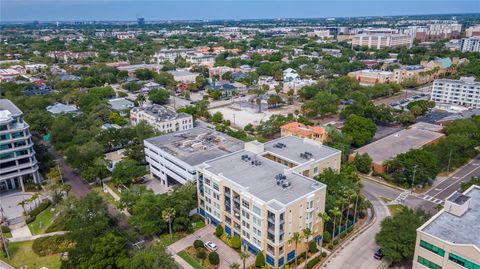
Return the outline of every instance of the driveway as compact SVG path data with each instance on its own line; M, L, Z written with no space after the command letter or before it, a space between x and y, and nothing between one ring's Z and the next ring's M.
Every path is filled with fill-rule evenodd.
M6 217L7 220L17 218L23 216L23 211L22 207L18 203L29 198L34 194L29 192L23 192L16 190L3 193L0 197L0 209L2 212L2 216ZM27 203L25 206L25 210L29 211L30 209L34 207L34 203Z
M239 256L239 254L214 235L215 228L211 225L207 225L206 227L201 229L190 235L176 242L168 247L169 252L173 255L185 249L190 246L192 246L194 241L198 239L202 240L204 242L211 241L215 243L218 247L217 253L219 253L220 259L220 264L219 269L229 269L230 264L235 263L242 265L242 262ZM248 266L254 263L255 258L252 253L246 263L247 267Z
M370 200L374 208L376 216L372 225L366 230L351 241L333 256L325 266L327 268L338 269L336 268L365 269L377 268L383 263L373 258L374 252L379 248L375 241L375 236L380 230L380 222L386 217L390 215L388 207L379 199L364 189L363 192L366 197Z

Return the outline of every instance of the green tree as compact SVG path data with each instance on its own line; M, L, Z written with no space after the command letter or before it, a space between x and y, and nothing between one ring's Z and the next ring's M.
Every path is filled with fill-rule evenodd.
M468 189L473 185L475 185L480 186L480 177L473 177L467 182L463 182L461 185L461 191L464 192Z
M393 160L388 163L388 170L392 175L393 179L399 184L407 184L409 185L431 183L435 178L439 171L437 164L437 159L434 154L423 149L413 149L407 152L397 155Z
M168 223L169 229L170 238L172 239L172 222L175 217L175 215L176 213L174 208L166 208L166 209L162 211L162 219L166 222Z
M148 92L148 97L151 102L162 105L167 103L170 96L170 92L166 90L162 89L153 89Z
M112 172L112 182L117 185L127 185L132 184L133 180L145 174L145 167L140 165L133 160L129 159L124 159L117 163L114 168Z
M108 232L102 236L94 239L91 246L92 254L87 264L89 267L98 268L123 268L124 264L128 258L128 252L127 243L126 239L111 232Z
M240 249L241 245L241 241L239 237L235 235L235 236L232 237L231 242L231 247L235 249Z
M124 266L125 269L176 269L178 268L175 262L171 256L167 253L165 248L160 244L156 244L149 246L145 249L141 250L137 252L131 257L127 260Z
M310 245L308 243L312 234L313 234L311 230L307 227L302 230L303 237L305 238L306 244L306 249L305 253L306 261L305 259L306 265L306 269L308 269L308 262L309 258L308 257L309 247Z
M258 268L263 268L265 265L265 257L263 253L264 252L260 252L256 255L255 266Z
M290 243L288 244L294 243L295 245L295 249L297 249L298 245L298 244L301 240L302 239L302 235L300 233L296 232L295 231L288 241ZM297 267L297 252L295 255L295 267Z
M138 69L134 71L135 76L140 80L150 80L154 78L156 74L157 73L148 69Z
M210 252L208 256L208 257L210 264L214 265L216 268L220 262L220 260L219 256L217 252Z
M385 218L381 223L381 231L377 234L375 239L377 244L381 247L383 253L388 260L395 262L399 262L412 259L414 254L416 239L416 229L426 222L429 217L426 213L420 210L413 210L405 207L402 211L393 216Z
M316 94L312 99L307 101L302 107L305 115L309 117L316 117L318 116L323 117L327 115L337 113L338 102L339 100L337 95L322 91Z
M216 227L215 231L215 235L218 237L221 237L223 235L224 231L223 227L219 224Z
M357 154L354 159L353 164L357 169L358 171L362 173L367 174L371 171L371 166L372 160L368 154L369 153L365 153L363 154Z
M377 129L376 124L371 120L353 114L349 116L345 122L342 132L352 137L353 145L357 146L361 146L371 141L374 136Z
M211 120L214 123L221 123L223 120L223 114L219 111L216 112L212 115Z
M239 252L241 253L239 254L243 264L243 269L247 268L246 267L246 261L250 256L251 255L247 252L241 251L243 252Z

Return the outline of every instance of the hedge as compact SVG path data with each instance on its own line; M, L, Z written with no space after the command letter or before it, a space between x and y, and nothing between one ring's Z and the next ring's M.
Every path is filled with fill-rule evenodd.
M29 212L30 217L35 217L50 206L51 205L51 201L47 199L45 199L40 203L38 207Z
M223 235L224 231L223 227L219 224L220 225L217 225L215 230L215 234L217 237L221 237Z
M317 264L320 262L321 258L320 256L316 256L316 257L310 260L307 264L307 268L312 268Z
M29 224L35 221L36 217L35 214L34 216L30 216L25 220L26 224Z
M235 236L232 237L231 242L231 247L235 249L240 249L241 245L241 241L239 237L235 235Z
M315 253L319 251L315 242L314 241L310 241L309 244L309 252L311 253Z
M65 235L52 235L54 236L44 237L38 238L33 241L32 248L35 253L40 256L45 256L53 254L60 253L67 251L71 243Z
M262 252L260 252L256 255L255 266L258 268L263 268L265 265L265 257Z
M198 240L195 240L193 244L194 248L199 249L197 248L204 247L204 242L202 240L196 239Z
M218 265L220 261L219 256L217 252L210 252L208 256L208 257L210 264L214 265Z
M7 233L11 232L11 229L7 226L0 226L3 233Z

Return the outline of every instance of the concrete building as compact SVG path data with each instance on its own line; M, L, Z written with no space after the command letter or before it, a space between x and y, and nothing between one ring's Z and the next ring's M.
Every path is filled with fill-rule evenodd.
M63 113L78 113L80 112L76 105L72 105L64 104L60 103L56 103L54 104L49 106L45 109L53 115L55 116L60 114Z
M323 143L327 138L328 134L326 130L319 126L307 126L301 123L297 122L290 122L280 127L282 137L291 135L303 138L307 138L318 141Z
M23 114L9 99L0 99L0 192L15 189L20 189L24 190L24 185L25 181L30 181L36 183L40 183L41 179L38 172L38 167L32 140L29 130L29 126L23 119Z
M117 111L122 116L126 116L130 110L130 109L134 107L134 103L132 101L128 100L125 98L114 98L116 99L112 99L108 100L109 103L113 110Z
M20 76L20 72L16 70L11 68L6 68L8 69L0 69L0 82L9 81L14 81L18 75L19 76Z
M480 25L476 25L468 27L465 31L466 37L480 36Z
M380 34L382 33L369 34L363 33L365 34L358 34L353 37L352 42L352 46L365 46L369 48L381 49L387 47L398 47L403 46L408 48L412 47L413 43L413 37L408 34L396 34L386 33Z
M361 70L348 73L348 76L357 80L360 84L367 85L374 85L380 83L388 83L392 81L393 79L393 72L370 69L363 69L365 70Z
M196 77L200 74L196 73L193 73L188 71L180 70L177 70L173 71L168 71L174 78L175 81L187 84L192 83L193 83L196 81Z
M177 113L166 108L160 105L155 104L150 106L138 107L131 109L130 114L130 123L134 126L138 124L142 121L144 121L158 131L163 133L167 133L179 131L184 131L193 128L193 119L190 114L182 113Z
M415 39L422 41L420 42L429 41L433 41L457 38L459 37L461 33L462 25L457 23L456 21L436 21L436 22L429 24L425 26L417 27L412 27L413 31L415 35Z
M444 205L444 208L423 225L417 229L417 234L415 251L413 263L413 269L433 268L436 269L458 269L462 268L475 269L480 269L480 226L479 222L480 216L480 186L473 185L463 193L456 192L447 198Z
M464 52L480 52L480 36L473 36L475 37L466 38L462 38L461 41L461 51Z
M480 108L480 82L476 82L474 77L463 77L458 80L443 79L435 80L432 87L431 100L436 102L462 106L474 108Z
M187 131L181 131L147 139L144 142L146 159L149 164L151 175L160 181L164 186L170 186L195 181L196 177L196 167L204 162L242 149L244 145L242 141L205 127L198 126Z
M316 141L291 136L287 136L263 144L256 141L245 143L245 149L207 162L198 168L197 182L198 190L198 200L200 213L210 223L223 226L226 233L231 236L239 236L245 248L254 254L262 251L266 258L266 263L272 268L280 268L306 250L306 245L304 239L296 246L288 241L296 231L301 233L303 228L309 228L313 234L309 239L319 243L323 232L323 221L318 217L318 213L325 212L326 185L312 179L311 176L327 168L339 169L341 152L337 150L327 147ZM310 174L310 168L314 169L316 173Z
M397 132L362 147L354 151L349 157L349 161L353 161L356 155L367 153L372 160L372 170L378 173L383 173L387 170L386 162L394 158L401 153L405 153L412 149L417 149L429 144L437 143L445 134L440 133L443 127L436 125L423 122L419 122L414 124L408 128Z
M193 49L185 49L179 48L181 49L163 49L156 53L155 53L153 57L155 61L159 64L160 64L167 61L170 62L174 63L177 58L179 57L186 58L187 54L193 53L196 51Z

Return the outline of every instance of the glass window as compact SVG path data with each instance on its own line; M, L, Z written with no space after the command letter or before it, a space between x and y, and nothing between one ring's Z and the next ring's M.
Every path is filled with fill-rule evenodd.
M472 269L480 269L480 265L474 263L459 256L452 253L449 253L449 260L465 268Z
M444 258L445 252L444 250L433 245L429 243L422 240L420 242L420 246Z
M253 206L253 212L258 215L261 216L261 209L258 207L254 205Z
M418 263L419 263L431 269L442 269L442 267L424 258L420 256L419 255L417 259Z

